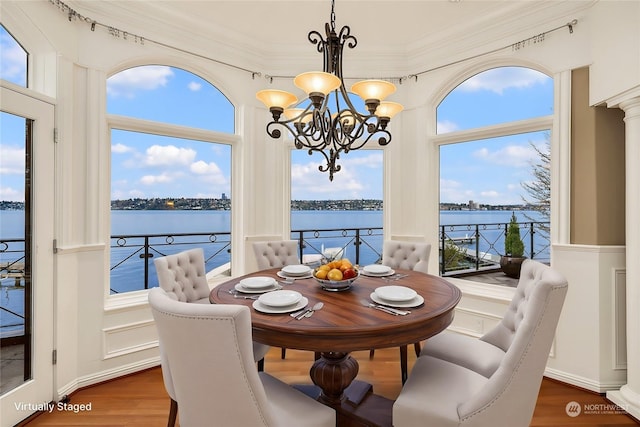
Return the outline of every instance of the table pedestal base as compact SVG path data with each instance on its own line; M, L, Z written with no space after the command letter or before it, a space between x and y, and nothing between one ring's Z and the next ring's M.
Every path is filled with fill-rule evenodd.
M332 406L337 405L345 399L344 390L350 385L357 375L359 368L357 360L351 357L349 353L339 352L322 352L319 359L316 360L310 370L310 376L312 380L322 391L318 399L322 403Z
M326 404L336 410L336 427L392 427L392 408L394 401L378 395L374 394L371 384L356 380L348 387L344 391L344 399L336 404ZM294 387L303 392L318 401L322 391L318 386L310 385L295 385Z
M322 352L311 368L310 373L311 379L317 387L311 386L300 386L296 387L320 402L336 410L336 427L392 427L392 409L393 401L373 394L373 389L370 384L360 381L354 381L359 369L357 360L351 357L349 353L343 352Z

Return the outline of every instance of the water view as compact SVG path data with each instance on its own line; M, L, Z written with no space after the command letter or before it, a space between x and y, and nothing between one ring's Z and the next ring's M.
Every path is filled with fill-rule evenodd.
M206 210L112 210L111 215L112 232L111 247L111 279L110 286L112 294L142 289L157 286L153 258L196 247L204 247L208 271L230 262L230 239L231 215L229 211ZM342 250L341 255L364 265L377 262L381 259L383 237L382 226L382 210L362 211L291 211L292 239L303 239L305 255L326 253L331 250ZM504 250L504 229L511 216L512 211L441 211L439 234L465 252L478 252L483 259L490 261ZM2 277L0 292L2 336L21 330L24 299L23 284L13 276ZM3 243L0 249L0 262L4 265L21 259L24 250L21 242L5 243L8 239L22 239L24 212L3 210L0 214L0 233ZM531 211L516 211L517 218L521 225L521 235L527 249L525 255L531 257L532 251L536 259L549 260L548 239L537 231L534 245L527 223L544 220L539 213Z

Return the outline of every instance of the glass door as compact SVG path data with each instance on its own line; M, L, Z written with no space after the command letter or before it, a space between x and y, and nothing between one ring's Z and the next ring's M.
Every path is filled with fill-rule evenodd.
M53 263L54 145L53 140L54 108L51 103L30 96L26 90L2 81L0 112L0 340L1 347L0 401L3 424L12 425L29 416L54 398L52 357L53 347L53 317L54 277Z

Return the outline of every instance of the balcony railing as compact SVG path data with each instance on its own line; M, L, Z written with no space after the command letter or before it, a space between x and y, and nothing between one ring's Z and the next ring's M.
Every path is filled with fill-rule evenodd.
M0 277L2 285L2 291L0 294L0 339L4 339L24 336L25 316L24 308L25 290L25 243L24 239L3 239L0 239Z
M474 224L440 225L439 254L440 276L450 276L499 268L500 257L504 254L504 241L509 223L492 223L488 224ZM525 247L524 257L546 262L550 260L549 222L522 222L518 224L520 228L520 235Z
M298 241L299 249L303 262L308 259L312 262L320 259L348 258L356 265L365 265L380 262L382 249L383 227L373 227L371 228L344 228L291 230L291 238Z
M231 234L226 232L157 234L143 235L111 235L111 283L110 287L111 293L117 293L154 287L158 285L157 277L153 265L153 256L161 257L197 247L202 247L205 253L205 265L207 271L229 263L230 259ZM140 259L145 261L140 263Z
M111 293L118 293L146 289L157 286L157 278L152 261L154 256L164 256L196 247L203 247L207 272L230 264L231 232L226 232L132 235L111 235ZM499 259L504 251L504 237L509 223L493 223L489 224L471 224L443 225L439 227L439 267L441 276L453 276L485 271L499 268ZM291 230L291 239L297 240L303 261L311 263L334 257L346 257L356 264L365 265L380 262L382 257L383 227L368 228L342 228ZM0 309L3 313L3 323L0 327L2 333L7 332L9 326L23 329L24 304L17 303L24 298L24 286L20 286L24 274L24 239L0 239L0 272L3 288L12 289L12 299L3 297ZM525 256L548 262L550 245L548 234L549 222L520 222L521 237L525 244ZM10 315L13 320L4 322Z

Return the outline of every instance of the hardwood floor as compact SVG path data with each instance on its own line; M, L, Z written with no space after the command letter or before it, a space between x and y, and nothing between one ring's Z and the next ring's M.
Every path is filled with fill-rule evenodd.
M50 413L44 413L18 425L39 426L107 426L111 427L166 426L169 407L169 399L164 389L161 372L159 367L80 390L71 395L68 410L55 409ZM609 427L639 425L632 417L621 413L608 414L614 406L600 395L578 389L546 378L543 382L531 426L604 426ZM360 365L358 378L372 383L376 393L392 399L396 398L401 388L398 348L376 350L374 358L370 361L368 351L353 353ZM298 384L310 384L309 368L313 360L313 353L287 349L286 360L280 360L280 349L272 348L267 357L264 370L286 382ZM590 408L590 413L582 413L575 417L569 417L565 409L570 402L576 402L583 408ZM91 410L72 412L82 404L91 406ZM415 360L415 354L409 351L409 368Z

